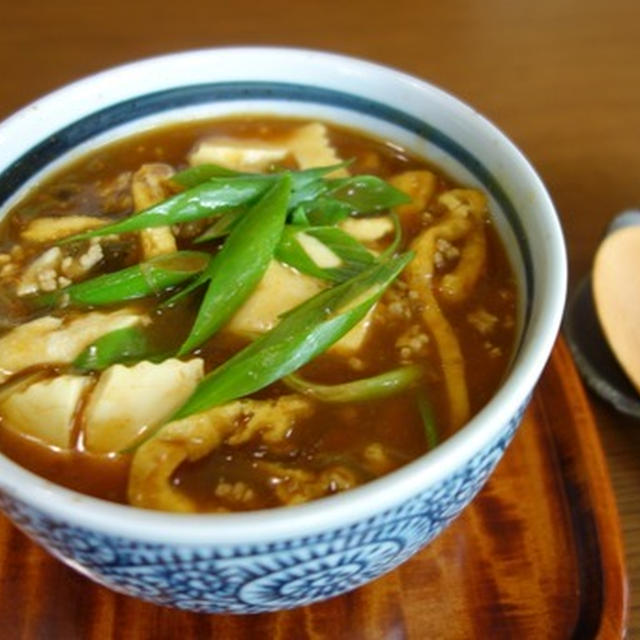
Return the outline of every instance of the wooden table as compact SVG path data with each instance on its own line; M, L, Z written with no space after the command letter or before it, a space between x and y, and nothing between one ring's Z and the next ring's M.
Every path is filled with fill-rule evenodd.
M636 0L540 0L532 4L500 0L441 2L395 0L392 4L378 0L342 2L327 0L214 3L200 0L87 3L65 0L46 3L32 0L4 3L0 9L0 117L4 117L37 96L75 78L133 58L187 48L239 44L278 44L330 49L383 62L428 79L471 103L507 133L536 166L554 198L566 232L570 266L570 291L588 268L604 226L617 211L640 203L640 3ZM640 424L616 413L595 397L591 397L621 514L631 592L629 624L629 637L640 637L640 502L637 497L640 480Z

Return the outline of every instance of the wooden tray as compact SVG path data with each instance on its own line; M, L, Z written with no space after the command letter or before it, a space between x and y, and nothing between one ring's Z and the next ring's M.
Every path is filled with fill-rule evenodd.
M626 580L617 512L596 430L580 382L562 338L557 344L517 436L486 488L440 538L397 570L352 593L316 605L282 613L247 616L205 616L158 607L110 592L80 576L35 546L5 519L0 517L0 637L6 640L13 638L107 639L144 638L198 638L359 639L441 638L524 639L618 638L623 636L626 607Z

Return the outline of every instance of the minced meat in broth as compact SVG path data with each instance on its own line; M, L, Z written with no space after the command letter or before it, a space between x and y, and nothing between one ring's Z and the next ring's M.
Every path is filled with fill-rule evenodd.
M298 503L342 491L386 474L418 457L461 426L489 400L504 375L515 345L517 294L513 273L479 191L458 186L430 164L394 146L333 125L263 117L239 117L173 126L144 133L102 148L64 168L33 190L6 217L0 236L0 449L12 459L45 478L87 494L148 508L182 511L248 510ZM407 203L331 221L367 250L366 265L412 249L415 256L351 333L296 371L298 386L281 378L248 394L182 417L180 410L207 375L282 321L282 313L340 282L303 273L275 258L240 308L212 336L176 357L193 330L207 285L175 297L183 284L154 288L149 295L124 302L80 303L69 292L79 283L181 251L199 252L166 263L171 269L201 269L202 253L217 255L233 228L233 211L133 232L112 233L68 242L64 239L125 219L189 188L172 179L176 172L211 163L244 173L276 173L345 162L325 179L337 180L362 174L378 176L409 196ZM327 401L298 385L330 387L402 369L413 373L391 395L375 392L355 402ZM144 334L145 352L100 369L79 365L78 357L104 336L118 331ZM329 243L310 256L328 272L340 262ZM228 230L203 242L196 241L226 215L232 223ZM400 245L387 251L395 238L393 212L401 230ZM317 251L319 235L304 247ZM239 217L252 208L235 207Z

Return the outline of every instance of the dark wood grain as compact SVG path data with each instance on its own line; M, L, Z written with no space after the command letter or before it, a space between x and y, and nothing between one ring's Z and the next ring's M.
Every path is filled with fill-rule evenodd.
M475 500L440 538L392 573L352 593L305 608L280 613L249 616L205 616L157 607L108 591L72 571L31 543L4 518L0 520L0 613L3 638L78 638L105 639L180 638L184 640L212 637L240 639L273 638L307 640L469 638L556 640L622 637L626 605L626 586L622 548L615 504L593 420L564 342L558 343L521 428L494 475Z
M571 291L590 265L597 243L608 220L620 209L640 203L640 36L640 3L636 0L539 0L535 3L506 0L458 0L454 2L361 0L338 2L331 0L212 3L199 0L79 3L74 0L0 2L0 118L43 93L80 76L137 57L186 48L235 44L280 44L330 49L376 60L424 77L463 98L489 117L515 141L538 169L558 208L568 243ZM621 416L593 396L589 397L606 455L621 516L630 584L629 637L640 637L640 429L637 421ZM135 628L135 615L120 604L114 621L103 619L105 634L125 619ZM18 614L1 603L0 629L11 628ZM73 605L75 595L84 604L82 588L51 614ZM91 607L111 612L106 599L94 598ZM23 594L29 593L23 583L13 585ZM19 578L25 568L18 566L12 569ZM0 549L0 562L7 566L5 552ZM401 624L395 636L403 637Z

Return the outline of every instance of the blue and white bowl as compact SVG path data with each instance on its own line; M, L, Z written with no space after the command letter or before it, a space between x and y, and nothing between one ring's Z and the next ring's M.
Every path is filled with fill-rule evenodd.
M396 567L440 533L467 505L495 467L516 430L529 397L549 355L559 327L565 294L566 264L561 230L551 201L536 173L512 143L484 118L458 100L423 81L388 68L339 55L282 48L233 48L192 51L150 59L112 69L72 84L28 106L0 125L0 206L5 212L31 185L56 168L92 148L137 130L189 119L251 113L289 115L333 121L394 142L429 159L460 182L480 186L490 195L490 204L518 276L522 300L519 347L508 376L494 398L466 426L433 451L393 473L354 490L300 506L229 515L185 515L154 512L108 503L67 490L42 479L0 456L0 506L20 528L67 564L110 588L163 605L202 612L256 613L300 606L349 591Z

